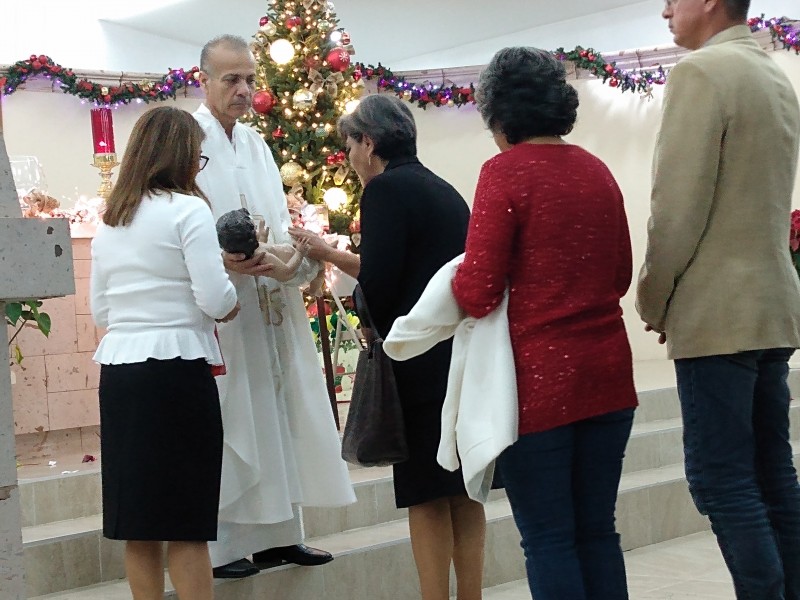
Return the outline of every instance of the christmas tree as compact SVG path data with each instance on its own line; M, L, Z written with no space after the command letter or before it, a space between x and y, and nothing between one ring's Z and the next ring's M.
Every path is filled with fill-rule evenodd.
M353 52L348 33L339 27L333 3L325 0L268 0L267 14L262 19L252 47L257 61L257 91L253 98L253 113L247 120L259 131L273 151L287 193L309 203L327 205L331 232L349 234L361 188L358 179L347 163L343 142L337 134L336 123L339 117L355 108L364 85L359 71L351 63L350 57Z

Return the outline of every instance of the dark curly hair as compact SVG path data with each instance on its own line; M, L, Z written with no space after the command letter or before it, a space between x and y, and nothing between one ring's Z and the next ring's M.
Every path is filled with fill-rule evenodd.
M490 63L481 73L476 97L479 110L487 126L492 132L504 134L512 146L536 136L559 136L568 134L572 129L576 120L579 102L577 93L573 86L566 82L566 71L562 63L547 51L526 47L509 47L501 50L495 54Z

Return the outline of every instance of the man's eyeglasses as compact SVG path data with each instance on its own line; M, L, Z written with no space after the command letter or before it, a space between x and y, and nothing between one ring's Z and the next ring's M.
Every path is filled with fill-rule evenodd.
M210 158L204 155L200 155L199 162L199 170L202 171L206 166Z

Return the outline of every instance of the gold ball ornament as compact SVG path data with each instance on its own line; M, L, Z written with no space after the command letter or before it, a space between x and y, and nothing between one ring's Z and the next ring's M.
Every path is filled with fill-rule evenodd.
M292 103L294 108L298 110L309 110L313 108L314 102L314 94L308 89L301 89L296 91L292 97Z
M287 186L292 186L298 183L302 180L304 172L301 165L294 161L289 161L281 166L280 171L282 182Z

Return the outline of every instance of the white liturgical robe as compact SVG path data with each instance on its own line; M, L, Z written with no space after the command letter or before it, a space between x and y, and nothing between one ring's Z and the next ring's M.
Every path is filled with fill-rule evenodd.
M220 566L267 548L295 544L303 541L296 506L342 506L356 501L345 462L341 458L340 442L299 287L315 277L320 264L305 257L294 280L284 283L265 277L258 278L231 273L241 306L240 314L231 322L219 326L220 344L228 375L217 378L224 426L224 442L218 540L210 545L213 566ZM287 231L290 219L278 170L268 146L254 129L237 122L231 139L204 104L193 114L207 135L201 150L210 160L197 179L200 187L209 198L215 218L243 206L253 214L263 216L270 231L270 243L292 243Z

